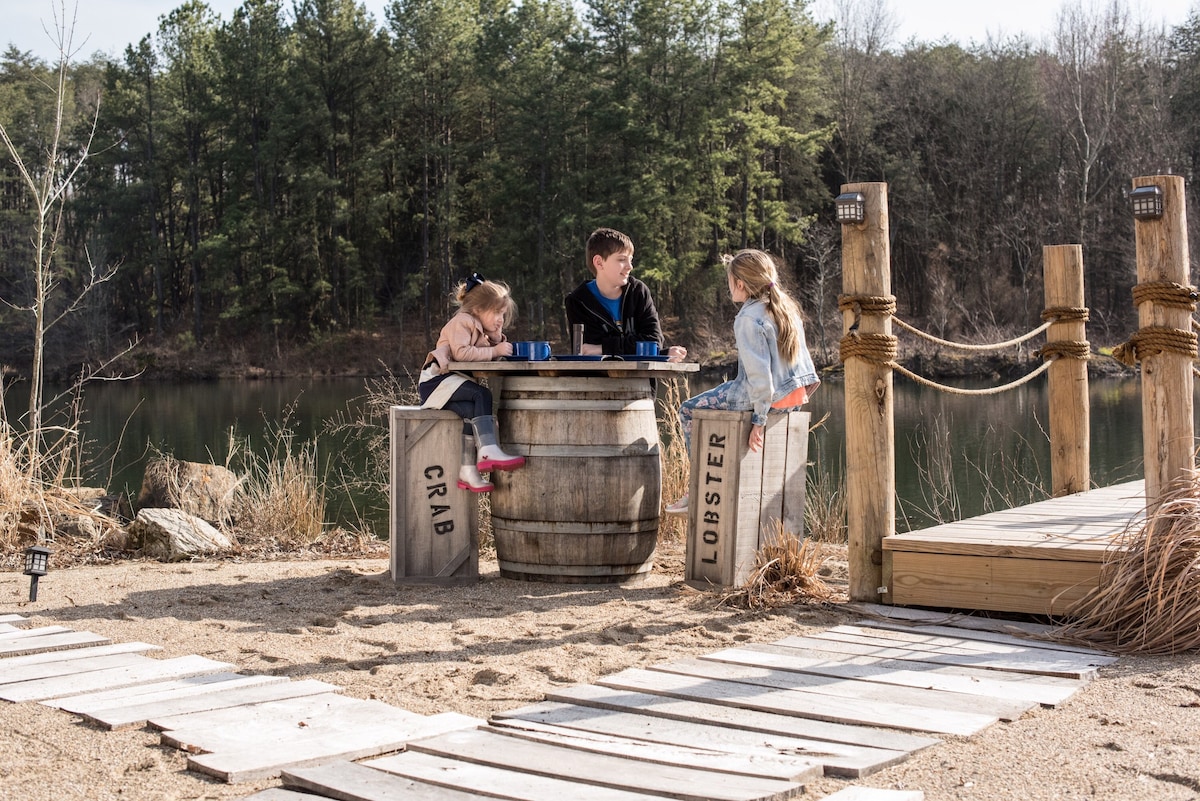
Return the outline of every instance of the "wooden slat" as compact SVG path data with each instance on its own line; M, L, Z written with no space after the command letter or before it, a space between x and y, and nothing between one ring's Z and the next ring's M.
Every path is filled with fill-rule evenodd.
M184 678L190 676L227 671L235 666L228 663L219 662L195 655L191 655L170 659L147 659L144 664L132 667L108 669L0 686L0 698L11 701L37 701L85 693L101 689L113 689L171 678Z
M0 642L0 659L31 654L45 653L63 650L110 644L112 639L89 632L67 632L64 633L14 641Z
M809 673L780 670L759 665L749 665L717 660L686 658L651 666L649 669L708 679L737 682L774 689L797 690L859 701L876 701L902 704L939 710L987 715L1006 721L1016 720L1037 704L1033 701L1008 699L997 695L966 695L925 686L886 685L849 678L837 678Z
M55 634L60 634L75 631L68 627L57 625L46 626L33 628L20 628L12 627L11 630L4 631L0 631L0 642L7 642Z
M163 730L162 743L195 753L233 750L254 743L313 733L322 728L333 731L359 726L361 721L374 719L400 727L426 717L374 700L365 700L333 693L321 693L176 715L155 717L150 720L151 726Z
M1047 663L1069 669L1088 669L1114 664L1119 657L1095 650L1076 651L1044 648L1027 641L1006 642L998 639L988 640L965 636L952 629L949 635L925 633L908 628L840 625L821 632L814 636L839 638L846 636L898 644L909 647L960 653L980 653L1002 655L1019 663L1027 661L1033 664Z
M915 752L936 744L940 740L922 735L829 722L749 709L740 709L686 699L678 699L646 693L616 690L598 685L580 685L547 691L547 700L600 708L636 712L640 714L690 722L717 725L757 732L908 752Z
M483 765L521 771L528 774L566 779L588 785L655 794L687 801L740 801L747 799L786 799L804 787L797 782L723 773L601 753L588 752L556 745L506 736L487 729L473 729L410 742L407 750Z
M349 761L333 761L310 767L292 768L282 771L281 780L284 787L298 789L345 801L394 801L401 798L416 801L472 801L493 796L461 791L421 782Z
M924 687L972 696L987 696L1022 700L1047 706L1055 706L1064 702L1076 693L1084 684L1078 680L1057 679L1061 684L1038 683L1008 680L1023 674L957 668L926 663L858 657L833 652L765 645L753 645L704 655L702 659L748 665L878 683L885 686Z
M990 655L979 652L965 652L951 653L935 650L915 648L896 643L890 643L846 636L793 636L776 641L776 645L804 649L816 649L834 652L869 656L884 659L914 661L1008 672L1023 672L1047 676L1055 676L1073 679L1092 679L1098 674L1096 668L1078 669L1071 667L1056 667L1046 660L1040 664L1027 660L1019 663L1009 655Z
M121 653L58 661L37 663L11 667L0 660L0 685L64 676L114 668L131 667L158 661L135 653Z
M850 625L862 627L870 627L900 632L910 632L922 635L948 637L967 641L971 640L1052 651L1061 651L1089 656L1115 659L1111 653L1098 649L1047 640L1032 639L999 632L976 630L964 630L954 626L934 625L918 625L884 621L856 621Z
M28 618L18 614L0 614L0 623L17 627L22 627L27 626L30 622Z
M310 794L282 788L275 787L266 789L245 797L242 801L313 801L317 797ZM330 798L327 796L322 796L322 798Z
M232 752L217 752L191 756L188 761L189 768L233 783L278 777L283 769L312 765L335 759L360 759L403 749L409 741L432 736L462 728L482 725L483 721L455 713L443 713L400 724L366 719L355 729L332 732L322 729L287 740L245 743Z
M514 801L544 801L549 798L564 801L662 801L662 796L602 787L590 787L569 781L444 758L424 753L407 752L365 762L367 766L405 777L466 792L471 792Z
M52 699L44 700L41 704L77 714L86 715L103 710L137 705L167 698L211 691L210 685L229 681L231 676L243 675L225 671L176 679L170 679Z
M716 750L721 753L752 759L756 766L764 762L770 770L779 760L789 771L802 762L817 761L828 776L860 777L906 760L908 752L872 748L793 737L788 737L648 716L551 702L544 702L507 713L497 713L490 722L491 728L523 736L544 733L556 733L617 738L683 748ZM789 777L800 781L799 774Z
M1012 634L1016 636L1025 635L1034 640L1052 634L1058 627L1053 625L964 613L893 606L863 602L851 602L844 605L846 609L878 619L893 621L905 621L925 625L951 625L958 629L965 630L991 631Z
M596 684L616 689L663 695L708 703L841 723L877 726L906 730L965 736L976 733L997 721L996 716L936 710L882 701L859 701L794 690L780 690L768 691L737 682L711 680L639 669L629 669L601 679Z
M0 658L0 683L10 669L19 669L31 665L46 665L80 659L89 659L99 656L108 656L118 654L138 653L161 650L160 646L137 642L128 642L77 648L66 650L57 650L38 653Z
M240 676L236 674L223 674L229 679L171 691L152 700L141 697L135 699L138 703L108 707L78 714L100 727L115 730L146 726L151 718L177 715L304 696L339 691L338 687L314 680L288 681L286 677L264 676Z
M806 782L824 774L820 761L794 756L733 754L707 746L696 745L690 746L669 745L647 740L613 736L530 723L519 726L489 725L488 731L503 735L566 748L655 763L723 773L793 782Z

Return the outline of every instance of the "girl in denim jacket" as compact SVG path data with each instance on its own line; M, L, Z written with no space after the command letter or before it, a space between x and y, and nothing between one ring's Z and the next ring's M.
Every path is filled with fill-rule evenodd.
M700 408L752 412L748 447L752 452L762 451L767 414L770 410L791 411L799 409L820 384L814 364L806 345L801 312L798 305L779 284L777 267L773 258L765 252L748 249L724 258L731 298L742 306L734 321L735 340L738 354L738 372L736 377L683 402L679 412L686 445L690 456L693 412ZM685 514L688 508L687 495L666 508L668 513Z

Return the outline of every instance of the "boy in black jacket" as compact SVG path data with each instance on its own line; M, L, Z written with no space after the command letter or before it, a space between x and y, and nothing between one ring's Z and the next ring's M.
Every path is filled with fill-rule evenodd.
M629 236L610 228L599 228L589 236L586 249L588 263L596 278L584 282L565 298L565 310L569 324L584 324L583 355L633 355L638 341L654 341L663 349L663 337L657 312L649 290L645 283L631 275L634 248ZM686 355L686 348L673 346L663 352L673 361L681 361Z

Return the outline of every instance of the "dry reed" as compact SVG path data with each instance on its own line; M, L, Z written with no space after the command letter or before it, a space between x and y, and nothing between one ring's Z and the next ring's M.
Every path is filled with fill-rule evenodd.
M665 507L684 495L688 490L690 478L690 464L678 411L683 401L689 397L687 378L673 378L664 381L663 388L661 416L658 421L660 440L664 443L661 456L662 488L662 513L660 517L659 534L662 538L680 540L686 535L686 516L665 514Z
M820 544L810 539L797 537L794 533L786 531L777 523L776 531L769 537L769 541L755 554L755 568L743 585L722 595L719 604L751 609L766 609L803 603L830 601L835 591L820 578L819 572L826 560Z
M1069 611L1072 620L1057 631L1060 637L1106 647L1116 651L1168 654L1200 650L1200 473L1194 473L1174 488L1157 508L1150 511L1140 527L1128 529L1110 552L1101 571L1099 586Z

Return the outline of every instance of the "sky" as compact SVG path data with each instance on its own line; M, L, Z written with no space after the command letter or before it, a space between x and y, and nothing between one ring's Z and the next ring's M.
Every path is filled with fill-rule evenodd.
M910 40L935 41L944 37L966 44L1023 33L1036 41L1050 32L1062 3L1055 0L1004 0L998 3L981 0L890 0L888 4L898 23L896 40L899 44ZM182 0L78 0L74 43L83 47L74 60L84 59L98 50L119 57L127 45L135 43L147 34L156 31L159 18L182 4ZM50 62L57 58L57 49L42 27L54 28L54 12L63 0L0 0L0 52L12 44ZM1200 0L1130 0L1129 5L1147 23L1177 25L1186 20L1188 13ZM223 19L229 19L242 0L207 0L209 6ZM358 0L383 25L385 8L391 0ZM828 19L835 0L815 0L812 6L816 19ZM69 15L76 0L64 0Z

